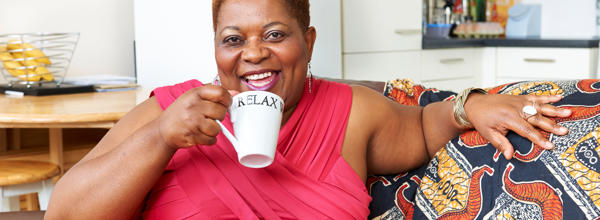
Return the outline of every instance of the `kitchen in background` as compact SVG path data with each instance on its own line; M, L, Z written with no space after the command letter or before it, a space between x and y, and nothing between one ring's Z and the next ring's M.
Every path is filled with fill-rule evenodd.
M345 78L354 79L388 80L395 78L409 78L426 86L457 91L471 86L488 87L509 82L531 80L560 80L590 78L598 78L598 45L596 17L597 0L576 0L567 2L555 0L497 0L493 1L477 0L455 0L451 1L437 0L409 1L385 0L377 1L343 0L342 14L343 20L343 68Z
M486 87L515 81L534 80L556 80L586 78L598 78L598 69L597 4L597 0L580 0L570 1L567 5L564 1L552 0L537 1L529 0L425 0L424 5L424 30L422 45L425 54L445 53L446 57L436 60L442 63L443 69L462 69L475 67L477 69L467 79L474 80L475 85ZM432 84L436 85L446 80L433 80ZM474 51L459 51L470 48ZM430 62L421 65L436 65ZM457 86L448 89L459 90Z
M537 37L550 38L591 38L597 35L598 16L597 12L598 0L580 0L570 1L567 5L564 1L550 0L541 1L523 0L425 0L424 20L426 23L424 31L427 38L497 38L501 37L512 38Z

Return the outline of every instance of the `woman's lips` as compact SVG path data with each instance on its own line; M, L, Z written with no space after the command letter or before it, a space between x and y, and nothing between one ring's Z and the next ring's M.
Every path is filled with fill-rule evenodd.
M280 77L279 72L273 72L275 71L271 72L259 73L250 75L246 75L241 78L242 83L249 87L251 90L260 91L264 91L268 90L274 86L276 84Z

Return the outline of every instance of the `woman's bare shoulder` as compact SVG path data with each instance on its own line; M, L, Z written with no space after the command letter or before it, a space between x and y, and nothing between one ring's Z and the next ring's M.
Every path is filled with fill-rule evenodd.
M389 108L389 106L395 104L390 100L388 99L380 93L376 91L371 88L360 85L350 85L352 89L352 109L353 113L357 113L354 116L359 118L372 119L373 116L379 116L384 117L386 116L381 114L388 114L393 113L390 111L378 111L382 108Z

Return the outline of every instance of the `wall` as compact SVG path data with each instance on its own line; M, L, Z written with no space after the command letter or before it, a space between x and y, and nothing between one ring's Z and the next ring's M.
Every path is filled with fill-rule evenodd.
M166 1L160 0L134 0L135 28L138 81L142 86L151 88L159 86L173 84L194 78L204 82L210 82L217 72L214 56L211 1L177 0Z
M54 0L50 1L44 0L0 0L0 34L34 32L80 32L80 39L69 70L68 75L84 75L107 74L126 76L134 76L133 43L134 36L133 27L133 0ZM5 82L1 76L0 82Z
M342 78L342 47L341 0L328 0L314 1L311 1L311 25L315 26L317 32L317 36L311 64L313 70L313 74L320 76L334 78Z
M138 83L145 87L154 87L171 84L194 78L204 82L209 82L213 80L217 72L214 54L211 1L177 0L167 1L153 0L134 0L135 26ZM312 69L315 75L330 77L341 78L341 31L340 0L333 1L312 1L311 10L312 24L317 30L317 40L313 54Z
M574 0L570 1L556 0L521 0L520 2L524 4L541 4L542 8L541 23L541 36L547 38L567 38L571 39L576 38L591 38L597 35L597 0Z

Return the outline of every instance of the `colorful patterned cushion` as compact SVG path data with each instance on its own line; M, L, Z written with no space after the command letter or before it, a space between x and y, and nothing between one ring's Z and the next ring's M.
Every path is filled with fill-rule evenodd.
M540 82L522 82L508 84L489 89L489 93L496 93L517 95L530 94L561 94L564 98L554 105L571 109L574 113L568 118L552 119L571 130L565 137L542 132L556 146L554 150L547 151L511 131L507 136L515 148L514 159L508 161L490 144L475 131L465 133L447 143L427 165L404 174L384 176L370 176L367 183L373 200L370 207L372 219L425 219L449 218L468 219L595 219L600 217L600 119L600 79L589 80ZM433 102L453 99L455 94L450 92L427 89L419 85L413 85L405 80L397 80L387 84L384 95L402 104L424 106Z

